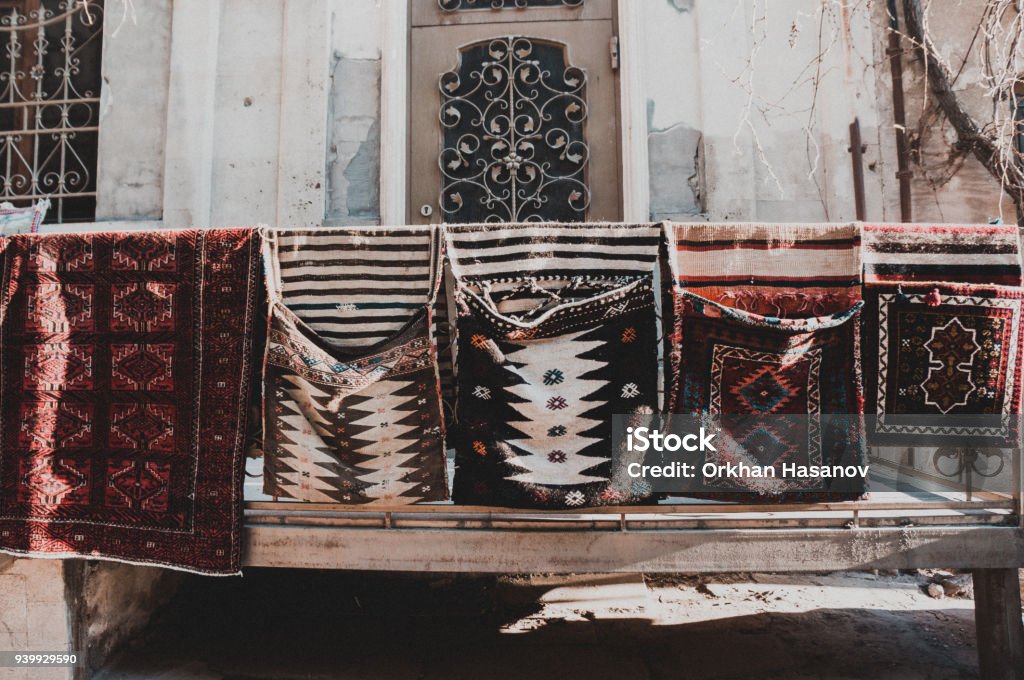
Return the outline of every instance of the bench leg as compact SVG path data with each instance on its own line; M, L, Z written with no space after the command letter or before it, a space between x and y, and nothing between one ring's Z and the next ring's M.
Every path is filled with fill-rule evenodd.
M985 680L1024 680L1024 635L1018 574L1017 569L978 569L973 571L976 631L981 677Z

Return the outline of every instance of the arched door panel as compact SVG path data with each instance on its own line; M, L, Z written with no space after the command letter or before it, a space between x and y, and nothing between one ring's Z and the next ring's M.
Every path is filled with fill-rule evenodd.
M555 21L517 21L421 26L412 27L410 101L409 222L560 221L621 220L620 159L616 77L610 52L613 28L610 18ZM492 18L542 16L542 9L476 10L457 14L485 13ZM548 11L567 12L575 8L560 4Z

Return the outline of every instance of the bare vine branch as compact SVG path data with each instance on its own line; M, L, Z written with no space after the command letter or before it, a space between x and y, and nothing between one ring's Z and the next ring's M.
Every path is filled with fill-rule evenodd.
M972 154L999 183L1001 189L1016 206L1018 223L1024 223L1024 174L1016 146L1017 121L1009 102L1016 102L1018 85L1022 83L1018 69L1020 65L1021 35L1024 30L1024 15L1019 0L990 0L984 11L975 36L964 58L966 62L980 32L984 49L982 61L989 91L993 99L992 119L983 123L978 121L952 87L963 70L963 65L955 74L936 45L928 26L927 13L920 0L903 0L906 35L923 57L929 90L937 105L957 135L956 151ZM950 153L951 166L957 161L957 153Z

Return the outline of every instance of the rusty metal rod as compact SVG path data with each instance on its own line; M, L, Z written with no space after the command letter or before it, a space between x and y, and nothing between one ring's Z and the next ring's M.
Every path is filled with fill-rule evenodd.
M863 156L864 149L862 141L859 119L855 118L849 127L850 149L852 164L853 182L856 219L863 222L866 218L866 210Z
M893 110L897 152L897 176L899 184L901 222L912 222L912 205L911 180L913 173L909 168L909 149L907 137L902 64L902 50L897 9L895 0L888 0L888 10L890 21L887 52L890 62L893 93Z

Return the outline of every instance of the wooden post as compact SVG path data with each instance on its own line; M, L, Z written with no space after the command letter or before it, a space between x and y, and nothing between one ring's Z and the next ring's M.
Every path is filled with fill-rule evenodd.
M981 677L987 680L1024 680L1024 626L1022 620L1019 577L1017 569L975 569L973 573L975 605L976 633Z

